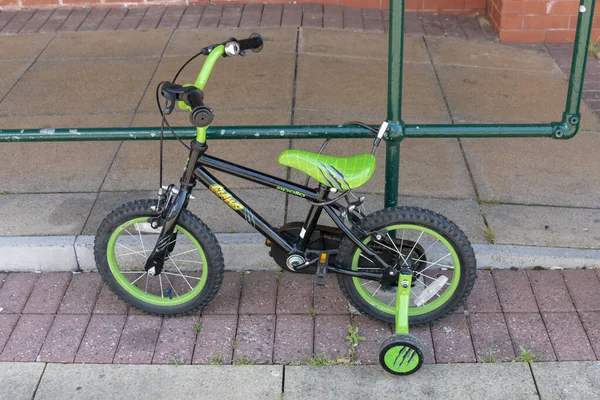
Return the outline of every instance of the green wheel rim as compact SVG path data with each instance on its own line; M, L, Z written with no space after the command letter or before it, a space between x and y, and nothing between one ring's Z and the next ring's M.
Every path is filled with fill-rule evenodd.
M135 223L142 223L148 221L148 217L140 217L128 221L117 227L110 237L108 242L107 251L107 258L110 270L112 275L119 285L134 297L146 303L159 306L176 306L188 302L197 296L203 288L207 279L207 262L206 257L202 248L198 242L189 232L179 225L176 225L177 232L184 234L193 244L201 258L203 267L202 274L195 287L187 293L172 298L159 296L146 292L131 283L127 277L120 271L116 258L115 247L117 239L124 230Z
M460 278L460 264L457 252L451 244L442 236L438 233L430 229L417 225L403 224L386 227L387 231L403 229L413 229L430 235L446 246L452 257L454 265L453 276L448 288L437 298L419 307L409 307L409 316L419 316L433 311L440 307L447 302L457 289ZM354 285L361 297L371 305L381 311L393 315L395 314L395 305L389 305L375 297L361 284L360 278L353 277L353 281ZM363 252L358 248L352 259L352 270L358 270L358 263L360 255ZM362 241L366 245L371 241L371 237L369 236Z
M399 345L391 347L387 350L384 356L384 362L387 368L396 373L409 373L419 366L420 358L420 354L411 346L406 346Z

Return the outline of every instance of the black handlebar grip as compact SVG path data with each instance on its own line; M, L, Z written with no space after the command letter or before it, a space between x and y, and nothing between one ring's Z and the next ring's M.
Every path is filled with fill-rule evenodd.
M191 86L186 88L183 98L185 103L193 109L200 106L204 106L203 100L204 96L202 91L195 87Z
M248 39L243 39L238 41L241 50L250 50L254 52L260 52L263 47L263 40L260 34L256 33L252 33Z

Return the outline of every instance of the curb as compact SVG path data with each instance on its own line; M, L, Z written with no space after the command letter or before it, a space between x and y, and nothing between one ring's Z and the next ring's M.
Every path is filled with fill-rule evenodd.
M94 236L23 236L19 237L0 237L0 272L42 272L91 271L95 270L93 251ZM499 269L540 267L544 269L564 269L587 268L600 266L600 250L507 245L473 244L478 267ZM269 255L262 236L257 233L223 233L216 234L224 255L226 270L236 271L243 270L275 270L280 269Z

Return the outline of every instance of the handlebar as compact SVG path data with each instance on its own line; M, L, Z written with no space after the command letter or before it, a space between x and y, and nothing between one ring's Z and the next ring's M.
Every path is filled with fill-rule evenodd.
M263 47L263 40L260 34L256 33L252 33L248 39L243 39L238 41L241 51L250 50L256 52L260 52Z

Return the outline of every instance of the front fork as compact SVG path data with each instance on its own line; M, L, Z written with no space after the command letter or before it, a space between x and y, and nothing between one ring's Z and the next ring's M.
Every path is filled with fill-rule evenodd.
M166 204L166 209L156 218L151 221L152 226L154 227L164 221L160 235L154 248L145 264L145 269L150 277L161 273L164 265L165 257L173 251L177 233L175 229L180 214L187 206L192 190L195 185L195 178L193 173L200 157L207 149L206 144L192 140L190 153L186 168L180 181L181 185L178 191L172 185L168 188L166 193L167 199L173 194L175 194L175 200L171 203Z

